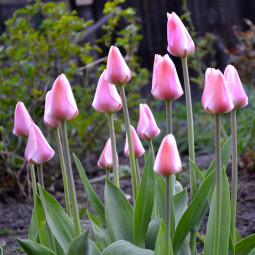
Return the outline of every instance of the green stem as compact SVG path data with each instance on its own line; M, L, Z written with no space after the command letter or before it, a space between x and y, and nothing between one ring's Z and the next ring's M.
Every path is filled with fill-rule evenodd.
M220 139L221 141L220 129L221 131L220 124L220 115L216 113L215 118L215 130L216 128L215 137L216 157L216 204L215 223L214 245L213 255L218 255L219 253L220 232L221 218L221 146Z
M44 188L46 188L44 186L43 173L43 169L42 164L38 165L37 164L37 168L38 180L39 184Z
M166 198L165 205L165 255L170 255L170 249L172 233L172 224L173 222L171 220L171 211L173 210L172 205L172 200L173 192L171 182L171 176L167 175L166 178L166 183L165 200Z
M189 157L195 164L195 157L194 136L194 131L193 118L192 103L190 87L189 76L187 61L187 56L186 56L182 58L181 57L182 63L183 72L184 80L185 92L186 104L187 114L188 134L189 153ZM195 171L191 166L189 163L190 177L191 194L191 198L192 200L195 196L196 192L196 175ZM191 236L190 240L191 254L194 255L196 254L196 232L195 230L191 230Z
M108 169L106 169L106 177L109 181L110 179L110 170Z
M34 207L35 209L35 205L37 190L37 186L35 171L34 166L33 164L29 164L30 168L31 179L32 183L33 197L34 203Z
M66 173L66 169L65 165L63 152L62 145L60 137L59 128L55 128L54 130L55 138L56 138L59 155L61 168L63 183L65 196L66 208L68 216L71 218L72 216L70 201L69 190L67 177Z
M114 126L113 113L109 113L108 115L109 125L111 141L112 154L113 164L114 182L114 183L118 188L119 186L119 181L118 164L117 155L116 142L115 131ZM109 180L111 179L109 178L108 178Z
M135 158L136 167L136 171L137 183L137 190L139 187L141 182L140 171L138 162L138 158Z
M169 100L164 101L166 102L166 120L167 134L173 133L172 132L172 102L173 101Z
M153 158L153 164L155 161L155 154L153 144L152 139L149 139L148 141L149 145L149 149L151 150Z
M238 174L238 170L237 163L238 165L237 154L237 137L236 118L236 109L234 109L231 113L231 123L232 143L232 174L231 197L231 231L233 243L235 243L235 228L236 214L237 194Z
M69 181L70 186L71 200L73 212L73 214L76 236L80 235L81 232L79 214L77 200L76 195L74 182L72 170L70 155L68 141L66 123L66 121L65 121L61 123L62 130L63 146L66 159L67 174Z
M130 159L131 175L132 181L133 197L134 203L135 203L137 195L137 190L136 171L135 158L134 153L133 144L130 126L130 122L127 104L125 93L124 85L120 85L120 93L122 100L124 117L126 130L128 139L129 151Z

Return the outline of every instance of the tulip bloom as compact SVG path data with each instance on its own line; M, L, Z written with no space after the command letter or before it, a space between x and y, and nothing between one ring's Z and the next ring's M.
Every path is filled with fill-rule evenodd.
M92 105L95 110L99 112L110 113L116 112L121 109L122 105L122 101L120 96L115 86L111 84L108 83L105 79L105 75L106 71L104 70L99 79L94 99Z
M132 74L131 71L127 65L118 48L114 46L111 46L108 56L107 62L107 66L105 76L105 80L111 84L118 85L122 85L126 83L132 78Z
M53 85L51 94L50 99L48 105L48 109L47 113L49 118L58 120L62 122L67 120L74 119L78 114L78 110L72 90L70 85L69 82L64 74L62 74L58 76Z
M44 163L50 160L54 155L54 151L50 146L39 128L34 124L32 124L30 128L29 133L27 145L25 151L25 159L30 163L39 165Z
M205 85L202 97L202 105L205 110L209 113L216 114L226 113L231 111L234 107L234 106L230 97L229 93L224 76L223 75L220 70L217 70L213 68L209 68L206 70L205 79Z
M144 155L145 151L141 142L133 126L131 125L130 124L132 139L133 143L134 151L135 158L139 157L143 155ZM129 157L129 150L128 139L126 135L126 140L124 148L124 152L126 157Z
M237 71L234 66L230 65L228 65L225 70L224 75L228 89L230 96L234 105L234 108L240 108L246 106L248 103L248 98L244 90Z
M111 138L109 138L106 143L102 153L98 161L98 166L107 170L111 170L113 167L112 151L111 144ZM116 157L118 158L118 156ZM118 161L118 159L116 160Z
M166 135L161 144L157 154L154 166L154 171L158 174L163 174L167 176L171 175L175 175L181 171L181 162L180 157L177 146L176 141L173 135L171 134L167 134L169 135Z
M29 130L31 125L34 123L27 110L23 102L18 101L18 102L16 105L14 117L14 125L13 134L17 136L27 137L29 134Z
M160 132L160 130L157 125L153 115L150 109L147 104L140 104L140 109L139 120L137 128L137 133L140 139L143 139L150 140L157 136Z
M61 123L61 122L55 119L50 118L49 115L49 103L52 92L51 90L47 92L45 100L45 104L44 115L43 119L44 123L47 127L53 128L57 128L60 127Z
M195 45L193 41L186 28L179 17L179 16L172 12L172 14L167 13L168 22L167 23L167 33L168 47L167 49L169 53L175 56L180 57L184 57L190 55L194 52L195 48Z
M153 69L152 88L151 92L153 96L157 99L162 100L171 100L176 99L183 95L183 91L180 83L176 69L174 64L170 58L167 54L163 57L157 54L155 56Z

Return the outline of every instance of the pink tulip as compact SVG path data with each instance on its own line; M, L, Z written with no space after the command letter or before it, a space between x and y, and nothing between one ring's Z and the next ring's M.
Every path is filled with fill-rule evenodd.
M174 64L168 55L162 56L156 54L155 56L153 69L152 88L151 92L153 96L157 99L164 100L171 100L176 99L183 95L183 91L180 83L176 69Z
M32 164L42 164L50 160L54 155L54 151L50 146L39 128L34 124L32 124L30 128L29 133L27 145L25 151L25 160Z
M64 121L68 120L73 119L78 115L78 110L72 90L70 85L69 82L64 74L62 74L58 76L53 85L51 94L50 99L48 105L48 117L52 119L55 119L60 121Z
M131 125L130 124L131 132L131 133L133 144L135 158L139 157L143 155L144 155L145 151L141 142L133 126ZM129 149L128 138L126 135L126 140L124 148L124 152L126 157L129 157Z
M234 106L230 97L229 93L224 76L223 75L220 70L217 70L213 68L209 68L206 70L205 79L205 85L202 97L202 105L205 110L209 113L216 114L226 113L231 111L234 107Z
M30 126L34 123L27 110L23 102L18 101L18 102L16 105L14 117L14 125L13 134L17 136L27 137L29 133Z
M100 76L95 95L92 105L95 110L99 112L111 113L116 112L121 109L122 105L122 101L120 96L115 86L111 84L110 84L104 79L105 77L105 70Z
M157 136L160 132L160 130L157 125L153 115L150 109L147 104L140 104L140 109L139 120L137 128L137 133L140 139L143 139L150 140Z
M111 46L108 56L107 65L105 76L105 80L111 84L117 85L121 85L126 83L131 79L132 75L131 71L130 70L120 52L118 48L114 46Z
M172 14L167 13L168 22L167 23L167 31L168 47L167 49L169 53L175 56L180 57L184 57L190 55L194 52L195 48L195 45L193 41L186 28L179 17L179 16L172 12Z
M248 103L248 98L244 90L237 71L234 66L230 65L228 65L225 70L224 75L228 89L230 96L234 105L234 108L240 108L246 106Z
M46 95L45 102L44 116L43 120L46 126L52 128L56 128L60 127L61 123L61 122L55 119L50 118L49 115L49 103L52 92L51 90L49 91L48 91Z
M167 134L169 135L166 135L161 144L157 154L154 166L154 171L158 174L169 175L173 175L179 173L181 170L181 162L180 157L177 146L176 141L173 135L171 134Z

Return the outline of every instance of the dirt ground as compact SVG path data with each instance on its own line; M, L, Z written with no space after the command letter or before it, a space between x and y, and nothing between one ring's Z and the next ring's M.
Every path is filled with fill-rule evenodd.
M10 255L23 254L16 240L18 238L27 238L31 214L33 208L33 204L32 200L21 198L19 194L16 198L7 196L0 198L0 242L3 246L5 255ZM255 172L249 172L244 168L239 170L238 196L237 217L237 226L242 237L247 236L255 232ZM75 181L77 192L79 207L91 210L91 208L88 201L82 184L77 173L75 173ZM56 179L51 185L47 185L46 188L62 205L64 203L63 188L61 179ZM130 177L123 177L120 182L121 187L128 196L132 194ZM93 187L99 196L103 198L104 181L102 180L94 183ZM96 171L88 171L88 175L89 179L95 179L99 176L103 177L104 172L102 170L96 169ZM207 166L212 157L205 156L200 156L197 160L200 166ZM184 170L182 175L181 175L183 186L187 186L188 180L187 170ZM85 228L89 223L88 221L84 214L82 218ZM187 160L184 160L184 168L187 168ZM206 226L202 227L202 232L204 232ZM230 176L230 166L227 171Z

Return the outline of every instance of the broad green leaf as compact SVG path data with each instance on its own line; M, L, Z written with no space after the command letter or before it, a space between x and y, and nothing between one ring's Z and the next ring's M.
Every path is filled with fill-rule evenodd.
M111 244L111 242L109 236L105 231L103 227L101 225L99 221L91 214L87 211L87 214L90 220L93 231L93 232L98 243L102 250L104 249Z
M41 197L47 222L50 229L53 234L64 251L66 253L70 242L74 239L75 235L75 231L74 224L67 214L66 214L64 210L56 200L46 191L39 185L40 197Z
M155 193L156 201L160 217L164 220L165 218L165 189L166 183L164 178L160 175L155 173L154 175L155 181Z
M222 190L221 213L220 237L219 251L223 254L228 254L229 243L230 227L231 210L230 207L230 196L228 179L225 171L223 166L222 174L221 172L222 178ZM204 254L207 255L213 255L214 241L215 223L216 201L216 188L215 188L210 208L210 213L207 226L206 236L204 250Z
M145 238L145 248L152 250L156 249L155 248L156 241L160 227L160 218L159 216L155 218L149 223L149 224L147 232Z
M3 255L3 249L0 245L0 255Z
M201 183L203 182L205 177L204 176L204 175L197 165L189 158L190 165L193 170L195 170L195 171L197 174L200 180L200 184Z
M174 191L175 189L175 194L176 194L182 191L183 189L183 188L180 182L178 181L176 181L175 183L175 187Z
M185 188L180 192L176 194L173 196L173 200L175 215L175 225L177 226L178 223L183 214L187 208L188 198L187 189Z
M225 142L221 149L221 165L226 167L225 168L225 169L227 168L229 161L230 158L232 153L232 142L231 135ZM212 172L215 170L215 166L216 162L215 159L214 159L209 167L206 172L204 177L206 177Z
M89 228L88 228L83 232L79 235L79 236L74 239L73 239L69 245L67 252L67 255L89 255Z
M175 231L175 233L173 241L173 250L175 255L178 251L183 242L190 231L191 230L198 230L199 225L202 220L208 209L208 203L207 198L210 190L214 184L215 172L212 172L204 181L201 185L196 194L196 195L183 215L180 220Z
M250 255L250 254L255 248L255 234L253 234L243 239L235 244L235 255Z
M30 223L28 238L30 240L34 240L35 236L36 238L37 230L37 226L35 212L33 208L32 213L32 215Z
M89 253L90 251L89 255L101 255L101 253L97 247L94 243L93 241L89 240Z
M165 255L165 225L162 219L161 218L160 230L159 230L156 242L155 249L155 255ZM173 243L168 244L170 245L170 255L173 255L172 244Z
M150 151L144 168L142 177L137 197L135 205L134 214L134 244L138 246L143 248L145 244L145 237L151 217L151 215L154 203L154 178L153 163L153 159L151 151Z
M56 255L55 253L46 247L31 240L21 239L17 239L19 243L24 250L28 255Z
M154 255L154 252L150 250L146 249L143 249L132 244L132 243L122 240L115 242L106 248L102 253L102 255Z
M87 177L83 167L80 161L74 153L73 156L73 157L78 171L84 187L86 191L88 197L93 207L104 224L105 224L105 209L101 201L95 192L90 183Z
M36 221L37 221L38 231L40 242L42 245L48 248L50 248L49 237L47 232L47 228L45 218L43 209L40 197L36 193L35 203Z
M111 241L114 242L118 240L124 240L128 241L133 242L133 221L134 215L133 210L129 202L122 191L107 179L105 186L105 216L106 224L110 237Z
M248 254L251 255L255 255L255 248Z

